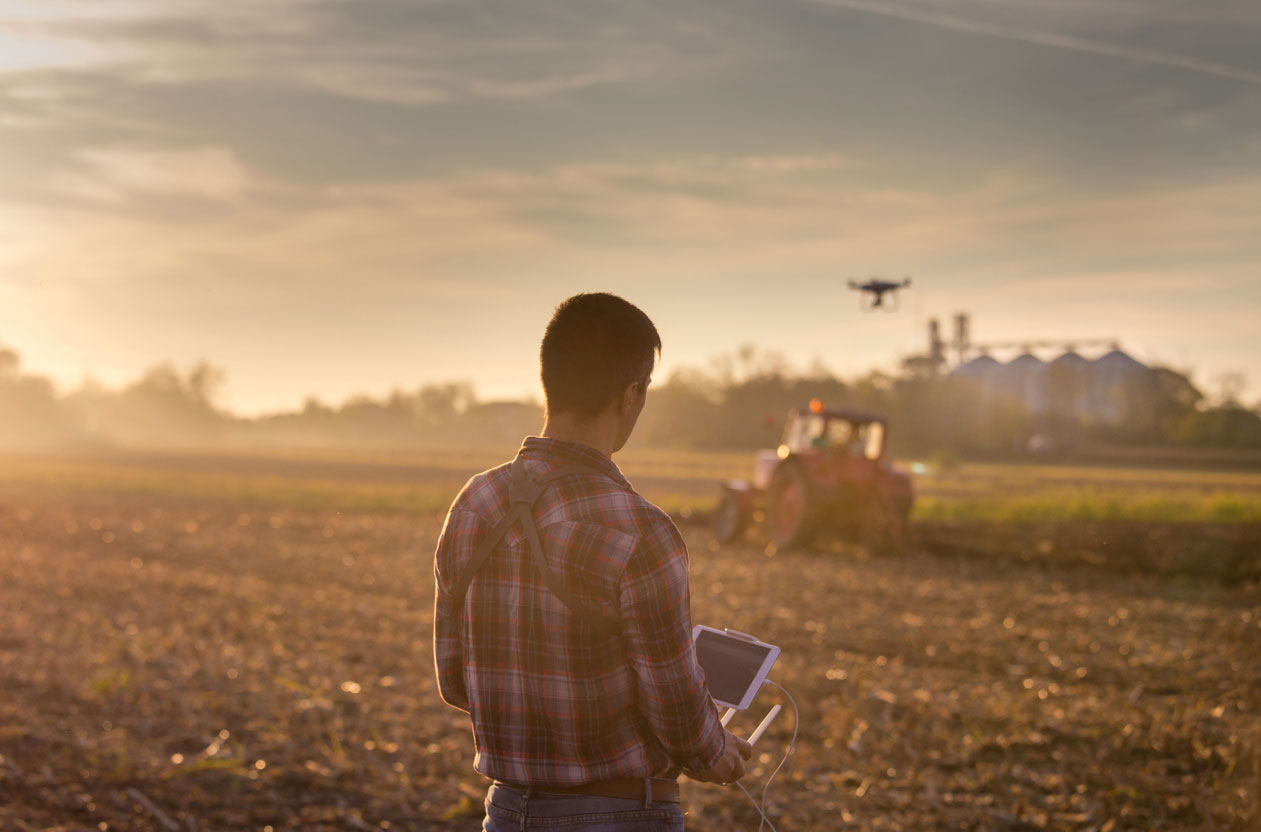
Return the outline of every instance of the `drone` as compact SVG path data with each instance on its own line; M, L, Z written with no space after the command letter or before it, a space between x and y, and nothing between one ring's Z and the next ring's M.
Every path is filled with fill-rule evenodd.
M849 281L850 288L861 292L860 301L861 308L865 311L881 308L891 312L898 308L897 290L910 287L912 281L908 276L899 282L886 281L874 277L863 284L855 281ZM891 303L885 304L885 298L886 292L890 297Z

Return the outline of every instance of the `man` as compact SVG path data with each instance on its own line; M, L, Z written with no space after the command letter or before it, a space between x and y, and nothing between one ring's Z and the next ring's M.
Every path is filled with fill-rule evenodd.
M539 353L547 414L542 437L527 437L515 461L472 478L451 507L437 546L434 651L440 693L446 702L471 714L477 771L494 781L487 794L484 830L563 829L682 830L683 822L676 779L681 770L694 779L725 784L741 778L752 747L722 727L692 647L686 547L669 517L635 492L610 458L629 439L640 413L661 343L653 322L634 305L610 294L580 294L560 304L546 330Z

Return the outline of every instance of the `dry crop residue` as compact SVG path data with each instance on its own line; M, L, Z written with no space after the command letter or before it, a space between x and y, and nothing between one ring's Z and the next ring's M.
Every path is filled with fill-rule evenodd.
M471 740L465 717L441 703L434 687L431 655L432 551L441 516L287 507L238 499L161 499L88 490L24 489L9 484L0 497L0 829L468 829L476 826L484 784L471 769ZM1063 564L916 554L869 560L858 551L770 555L750 544L717 549L700 527L685 529L691 548L695 621L752 632L784 648L773 677L791 690L802 709L797 750L769 795L772 818L788 829L1251 829L1261 825L1261 606L1255 585L1231 586L1195 578L1112 574ZM757 816L737 791L688 782L685 792L691 830L756 829ZM761 743L746 783L755 794L787 742L794 720L786 713ZM745 734L776 696L769 693L733 726Z

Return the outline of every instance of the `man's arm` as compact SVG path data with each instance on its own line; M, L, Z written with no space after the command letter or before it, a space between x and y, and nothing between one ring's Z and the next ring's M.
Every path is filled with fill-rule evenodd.
M620 585L620 605L628 658L636 674L640 709L669 757L691 773L708 770L722 758L727 739L695 656L691 631L687 551L679 532L664 514L660 523L641 538L628 564Z
M461 548L464 552L472 551L478 519L474 513L454 508L448 514L436 548L434 562L435 578L434 627L433 651L439 692L444 702L467 712L470 708L463 675L463 652L459 625L463 617L464 605L449 595L449 588L460 579L456 571L468 559L459 557Z

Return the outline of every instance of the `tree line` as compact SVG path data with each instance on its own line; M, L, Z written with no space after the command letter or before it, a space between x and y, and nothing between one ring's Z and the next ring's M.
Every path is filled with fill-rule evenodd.
M1062 411L1034 413L1018 401L982 394L975 380L951 375L898 377L875 371L846 381L819 364L799 370L774 353L746 347L700 368L681 369L653 386L633 442L640 448L715 450L743 450L776 445L787 411L817 398L827 404L875 411L889 419L889 447L897 455L997 456L1025 453L1036 436L1053 448L1070 449L1086 444L1188 447L1261 448L1261 415L1232 399L1211 402L1187 375L1165 367L1154 367L1126 394L1131 400L1124 423L1103 423ZM225 378L223 371L203 362L183 371L169 364L155 365L132 382L113 389L91 381L62 395L47 378L23 371L16 351L0 348L0 446L11 449L172 446L223 447L464 447L511 444L542 427L542 406L536 401L481 401L469 382L428 384L379 397L355 396L335 405L309 398L300 409L257 417L233 415L216 403Z

